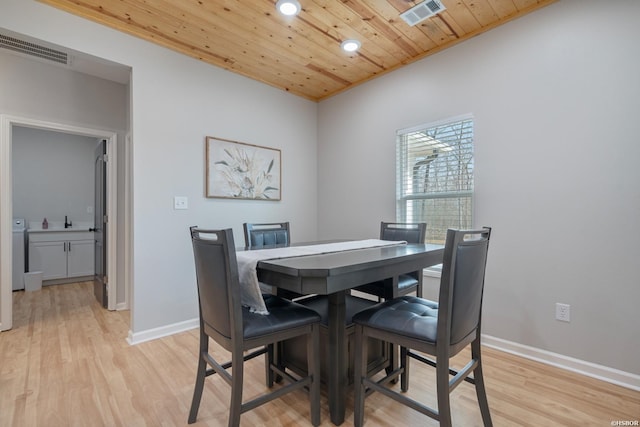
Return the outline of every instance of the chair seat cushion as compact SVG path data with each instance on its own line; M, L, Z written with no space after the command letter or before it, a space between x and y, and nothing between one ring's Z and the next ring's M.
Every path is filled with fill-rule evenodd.
M321 321L320 315L315 311L296 303L279 297L274 295L263 295L266 307L269 312L268 316L250 312L248 307L242 307L243 313L243 324L244 338L247 339L274 333L291 328L303 326Z
M414 277L410 275L406 274L399 276L398 284L398 288L401 290L408 288L415 287L418 285L418 280Z
M428 300L411 296L404 296L383 302L357 313L353 318L354 323L378 329L413 338L435 343L437 334L438 303Z

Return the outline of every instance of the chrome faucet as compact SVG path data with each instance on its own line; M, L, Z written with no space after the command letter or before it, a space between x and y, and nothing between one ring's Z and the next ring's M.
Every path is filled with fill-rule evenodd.
M65 229L71 227L72 227L72 223L69 221L68 223L67 217L65 214L65 220L64 227Z

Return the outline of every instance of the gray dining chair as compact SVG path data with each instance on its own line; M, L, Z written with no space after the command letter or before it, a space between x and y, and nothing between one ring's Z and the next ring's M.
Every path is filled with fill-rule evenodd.
M250 312L248 308L241 305L241 292L232 230L207 230L191 227L190 231L194 253L199 306L200 336L197 373L193 397L188 420L190 424L196 421L206 377L216 373L231 386L229 426L238 426L241 414L290 392L306 388L309 392L311 421L315 427L320 424L320 385L319 336L320 316L314 311L291 301L272 295L263 296L269 315L264 315ZM274 346L282 341L305 336L307 349L307 375L297 379L282 371L274 361ZM267 386L273 387L275 374L290 382L246 402L242 402L243 388L244 362L266 353ZM231 361L219 364L209 352L209 338L231 353Z
M463 380L474 384L484 425L492 426L482 370L481 347L481 316L486 263L491 229L486 227L479 230L447 230L443 264L438 303L413 296L404 296L380 303L373 307L357 313L353 318L355 325L355 369L354 426L359 427L363 425L365 397L374 392L380 392L438 421L441 426L451 426L450 394ZM388 387L388 383L400 376L401 392L408 392L409 382L409 358L436 367L437 410ZM372 380L366 374L367 344L370 337L400 345L400 367L381 379ZM450 359L471 344L471 360L459 372L450 367ZM411 350L436 357L435 361Z
M377 297L378 301L390 299L416 292L417 297L422 297L422 270L401 275L397 278L397 282L391 279L370 283L356 287L355 290ZM424 243L426 235L426 227L428 225L424 222L416 223L401 223L381 222L380 231L380 239L391 241L405 241L408 243Z
M245 248L250 250L290 246L291 242L290 226L289 222L277 222L273 223L244 223L243 226L245 242ZM306 295L278 288L272 288L270 292L286 299L293 300Z
M244 223L243 225L245 241L245 246L250 249L255 249L267 247L289 246L291 241L289 222L277 222L275 223Z

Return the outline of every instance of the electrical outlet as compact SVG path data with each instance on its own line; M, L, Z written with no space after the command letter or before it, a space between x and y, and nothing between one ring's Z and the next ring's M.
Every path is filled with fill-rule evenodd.
M174 209L179 210L189 209L188 208L188 198L183 196L175 196L174 199Z
M555 316L556 320L567 322L570 322L570 304L556 303L556 314Z

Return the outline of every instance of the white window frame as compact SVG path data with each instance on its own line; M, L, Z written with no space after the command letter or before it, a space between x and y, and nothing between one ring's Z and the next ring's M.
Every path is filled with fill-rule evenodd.
M427 234L426 239L427 243L443 244L446 228L471 228L473 223L474 187L474 155L475 147L474 132L475 122L472 114L468 114L398 130L396 140L396 221L401 222L427 222ZM458 211L452 210L450 223L445 218L437 220L432 217L430 222L429 214L423 212L428 208L414 206L412 213L409 206L415 202L430 200L444 201L446 199L457 199ZM430 138L429 134L447 127L446 126L470 121L470 128L464 128L464 139L456 140L452 135L441 140ZM450 172L443 178L437 178L442 186L438 192L434 190L435 184L427 182L428 177L435 178L435 174L442 171L447 155L451 164L452 155L460 164L459 169L454 169L455 176ZM424 140L417 142L408 140L412 134L423 134ZM449 189L454 182L459 182L463 180L462 189ZM419 146L423 145L433 151L433 155L429 155ZM421 182L416 178L421 174L424 187L420 189ZM460 213L461 206L465 207ZM446 191L441 190L446 186ZM431 188L427 189L428 184Z

